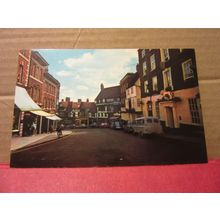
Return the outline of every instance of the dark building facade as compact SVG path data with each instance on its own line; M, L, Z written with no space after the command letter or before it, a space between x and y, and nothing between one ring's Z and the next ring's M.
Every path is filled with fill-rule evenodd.
M120 86L117 86L105 88L103 84L101 84L101 90L95 100L96 104L97 111L96 116L98 124L104 122L108 123L110 118L114 117L118 117L120 116L121 108L121 93Z
M139 71L141 86L142 109L144 116L152 116L160 118L163 125L170 128L191 127L202 127L202 120L200 100L197 71L196 67L195 52L193 49L138 49L139 65Z

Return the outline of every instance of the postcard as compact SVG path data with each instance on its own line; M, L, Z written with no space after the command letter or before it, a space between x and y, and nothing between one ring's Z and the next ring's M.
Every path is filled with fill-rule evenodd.
M11 159L10 166L22 168L79 167L137 166L142 165L164 165L198 163L207 163L207 157L202 112L195 54L196 50L188 48L138 48L134 49L21 49L18 54L17 75L15 94L11 148Z

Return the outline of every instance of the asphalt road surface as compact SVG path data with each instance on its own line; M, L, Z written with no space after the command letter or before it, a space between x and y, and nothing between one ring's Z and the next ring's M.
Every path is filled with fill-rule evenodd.
M192 143L185 141L156 137L150 138L142 138L119 131L108 129L79 129L74 131L74 133L68 136L56 140L49 143L42 144L29 149L24 149L20 151L12 153L11 158L11 167L74 167L91 167L114 166L152 165L171 164L196 163L207 162L205 146L203 139L200 143Z

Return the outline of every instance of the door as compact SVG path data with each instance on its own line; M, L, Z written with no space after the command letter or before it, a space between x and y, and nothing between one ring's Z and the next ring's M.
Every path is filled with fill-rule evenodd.
M174 128L174 122L173 111L172 107L166 107L167 121L167 126L171 128Z

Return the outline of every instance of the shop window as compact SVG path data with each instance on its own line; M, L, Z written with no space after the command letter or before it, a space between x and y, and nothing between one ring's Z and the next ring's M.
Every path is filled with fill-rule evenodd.
M192 120L192 123L197 124L201 124L199 109L200 108L199 103L199 99L193 98L189 98L191 99L188 99L190 111Z
M159 102L156 102L155 105L156 113L156 117L159 118L160 118L160 111L159 106Z
M148 81L147 79L144 83L144 89L145 93L149 93L149 88Z
M152 102L150 100L147 104L148 114L148 116L153 116L152 111Z
M190 59L182 63L182 67L184 80L191 78L195 77L194 76L194 72L192 68L192 60Z

